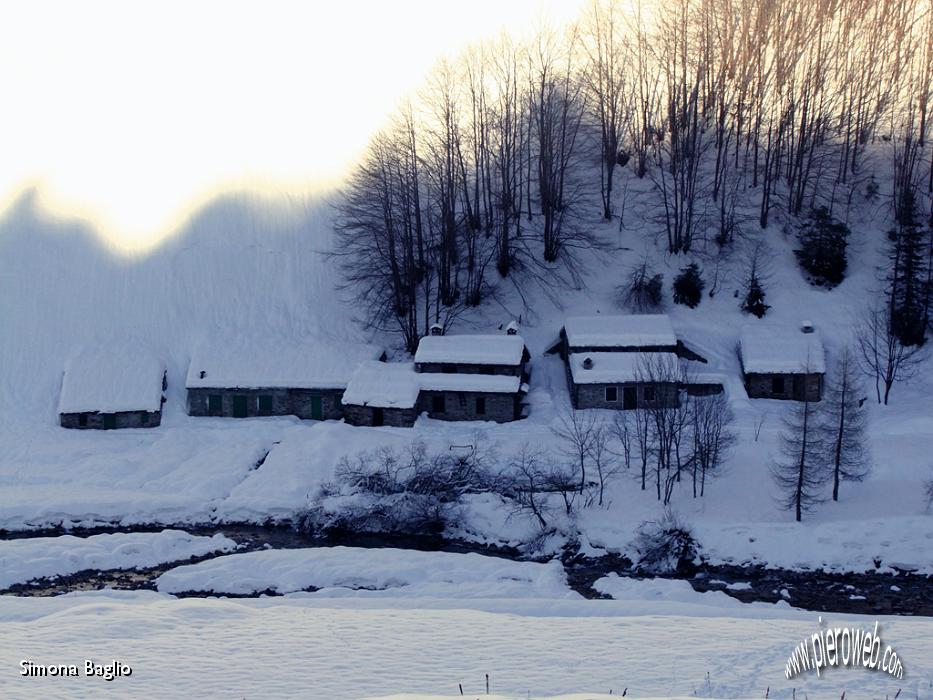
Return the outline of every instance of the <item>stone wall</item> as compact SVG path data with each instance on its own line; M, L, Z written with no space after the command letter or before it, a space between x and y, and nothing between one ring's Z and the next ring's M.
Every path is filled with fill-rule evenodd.
M625 383L623 384L571 384L571 396L574 408L581 409L598 408L603 409L620 410L624 409L624 391L625 387L636 388L636 408L661 405L673 407L679 405L679 396L676 384L666 383L658 383L651 385L643 383ZM606 401L606 388L615 386L617 390L617 401ZM655 389L655 402L648 402L645 398L645 389L652 385Z
M402 409L398 408L383 408L383 425L397 427L412 427L418 415L417 408ZM346 422L351 425L360 426L372 426L374 422L374 408L369 406L345 405L343 409Z
M765 398L804 401L802 400L820 401L822 396L823 374L745 374L745 385L747 393L750 398ZM773 385L775 377L783 377L784 391L775 393Z
M88 412L80 413L68 413L60 414L60 423L62 427L72 429L97 429L146 428L159 426L161 422L161 410L151 412L141 411L131 411L111 413ZM112 425L108 425L108 417L112 421Z
M234 417L234 396L246 396L247 418L263 415L294 415L302 419L314 419L312 408L315 397L321 399L322 419L339 419L343 417L343 408L340 400L343 394L342 390L328 389L293 389L279 388L257 389L213 389L193 388L187 390L187 413L192 416L210 416L209 395L220 395L222 411L217 415L224 417ZM267 414L260 413L259 396L270 396L272 401L271 411Z
M433 373L481 374L492 375L517 376L522 376L523 370L522 365L482 365L455 363L416 363L416 372Z
M474 421L478 420L493 421L501 423L516 420L518 416L520 394L476 392L448 392L422 390L419 395L418 406L420 412L427 412L431 418L452 421ZM435 396L444 396L444 409L443 413L432 411ZM485 400L485 414L477 414L477 401L480 397Z

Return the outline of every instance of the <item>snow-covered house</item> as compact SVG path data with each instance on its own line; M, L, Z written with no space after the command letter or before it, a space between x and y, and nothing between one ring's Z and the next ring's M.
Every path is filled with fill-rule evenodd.
M566 366L571 402L576 409L596 408L626 410L654 406L676 406L679 399L678 387L681 379L680 360L676 354L668 352L581 352L568 355Z
M59 406L60 425L65 428L88 429L106 429L155 427L161 424L163 393L166 387L165 364L142 348L125 348L120 351L97 348L84 350L71 358L65 363Z
M825 354L820 336L809 324L805 324L799 329L769 324L756 324L743 327L740 333L739 354L747 393L750 398L766 398L817 401L821 400L825 370Z
M412 363L389 363L373 361L366 361L359 365L351 377L342 398L343 412L346 422L352 425L412 427L418 415L418 404L420 385Z
M421 338L414 358L416 371L428 373L503 375L520 377L523 381L527 381L525 365L530 359L530 355L521 336L516 333L507 333L500 335L431 335Z
M601 315L568 317L560 333L560 340L550 351L559 353L564 360L568 387L572 404L576 409L599 408L627 410L653 405L676 405L681 374L678 354L685 350L679 342L669 318L661 313L640 315Z
M530 356L521 336L507 335L465 335L453 336L431 335L422 338L413 363L363 363L351 378L343 398L344 412L347 422L357 425L375 425L412 426L419 414L426 413L429 417L442 420L479 420L507 422L521 417L521 401L527 390L525 364Z
M257 416L291 415L312 420L339 419L344 416L341 398L354 371L362 362L384 360L385 354L381 347L363 344L346 344L340 345L270 342L247 345L236 343L201 344L193 354L186 380L188 414L194 416L252 417Z

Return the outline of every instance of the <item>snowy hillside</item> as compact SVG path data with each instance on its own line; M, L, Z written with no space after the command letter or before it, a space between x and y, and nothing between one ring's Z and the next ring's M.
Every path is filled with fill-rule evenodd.
M184 229L147 255L127 259L104 248L92 232L77 223L51 219L25 197L0 224L0 479L5 497L0 504L0 528L40 527L62 523L160 523L289 520L308 508L342 456L388 444L403 448L417 437L439 447L469 443L480 428L505 456L522 443L553 444L551 429L568 404L563 370L557 357L543 355L569 314L618 313L615 290L629 268L647 255L668 280L683 261L665 256L637 222L649 219L636 190L651 184L633 179L627 192L631 205L623 233L610 224L597 227L613 250L591 256L587 287L563 293L560 308L543 293L532 294L525 308L503 283L503 307L485 307L454 328L466 333L493 332L510 318L522 316L522 333L533 357L528 420L506 425L446 423L421 419L413 430L304 423L288 418L237 421L186 417L183 388L190 355L205 337L234 348L240 343L359 339L397 347L397 337L364 332L335 289L337 278L319 252L327 247L330 210L325 202L262 201L230 197L195 215ZM912 382L897 387L890 407L880 407L870 396L870 442L875 469L864 484L846 484L841 502L824 506L800 527L777 507L768 469L786 403L745 398L735 352L742 325L759 322L739 310L729 275L721 290L695 309L665 304L678 336L710 361L697 371L723 379L738 422L739 444L724 474L696 501L685 490L672 501L695 528L705 555L713 560L865 571L895 565L932 570L933 518L925 510L921 484L929 477L933 438L931 360ZM62 372L67 358L88 345L130 343L147 344L168 365L168 396L162 428L101 433L63 430L55 424ZM852 333L853 319L873 289L883 236L868 204L852 211L853 255L849 277L832 292L807 285L792 254L792 243L776 228L767 233L774 256L767 322L796 329L803 317L813 322L826 344L829 365ZM637 523L657 516L661 506L628 478L617 481L605 507L580 510L578 525L594 546L627 552ZM477 503L461 536L517 543L535 532L532 523L510 517L493 503ZM800 528L811 533L807 547L799 547Z

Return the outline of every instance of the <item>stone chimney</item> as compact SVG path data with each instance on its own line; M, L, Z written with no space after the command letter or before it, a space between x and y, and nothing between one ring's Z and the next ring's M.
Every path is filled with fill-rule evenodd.
M583 369L588 370L592 369L594 364L592 357L587 357L583 359L582 365Z
M435 323L430 326L429 332L431 336L440 336L444 335L444 329L441 324Z
M813 321L805 320L801 322L801 332L807 334L814 333L814 326L812 322Z

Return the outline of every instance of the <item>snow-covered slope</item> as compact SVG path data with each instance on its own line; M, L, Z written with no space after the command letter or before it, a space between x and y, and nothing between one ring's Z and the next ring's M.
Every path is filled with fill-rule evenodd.
M327 246L330 211L325 200L293 201L227 197L199 212L177 234L149 253L128 259L107 249L83 224L52 218L26 196L0 218L0 488L0 527L17 528L76 522L170 523L212 520L288 520L310 505L342 456L387 443L403 449L412 439L428 440L440 448L473 443L478 429L506 455L523 443L554 447L554 421L569 406L563 369L558 358L543 355L569 315L619 314L616 287L645 255L665 278L666 308L678 337L710 362L697 365L699 375L723 377L736 417L740 442L722 477L708 484L706 497L694 500L686 487L675 493L674 505L692 525L711 560L860 570L904 564L932 571L933 517L926 510L922 483L931 476L933 363L929 358L913 381L895 387L890 407L877 406L867 386L873 472L863 484L844 484L840 503L826 503L799 526L777 504L768 471L786 403L747 398L742 387L736 350L742 326L759 322L741 312L735 295L742 251L721 266L717 292L694 309L670 304L670 280L686 260L665 255L653 236L650 184L627 175L626 226L593 223L611 249L585 257L587 287L560 291L561 306L541 291L525 290L528 307L504 283L499 301L458 322L455 332L488 333L521 314L521 334L532 354L529 419L511 424L460 424L421 419L414 429L364 428L275 417L240 421L186 417L182 389L189 356L203 337L246 348L257 338L280 343L351 339L391 346L397 338L366 332L354 321L356 310L339 300L333 265L320 254ZM127 339L146 344L167 363L169 390L162 427L152 430L78 434L58 428L55 417L64 361L84 346ZM767 283L768 324L796 329L804 318L813 322L824 343L830 371L842 345L851 339L854 320L874 289L886 224L881 211L856 199L848 219L853 228L848 278L832 292L807 285L794 259L793 244L776 225L762 234L769 244L772 273ZM626 550L639 523L659 515L659 503L623 475L607 493L607 506L580 510L577 523L593 546ZM475 499L462 535L513 542L528 534L529 522L500 511L494 500ZM707 279L712 278L712 262L701 260Z

